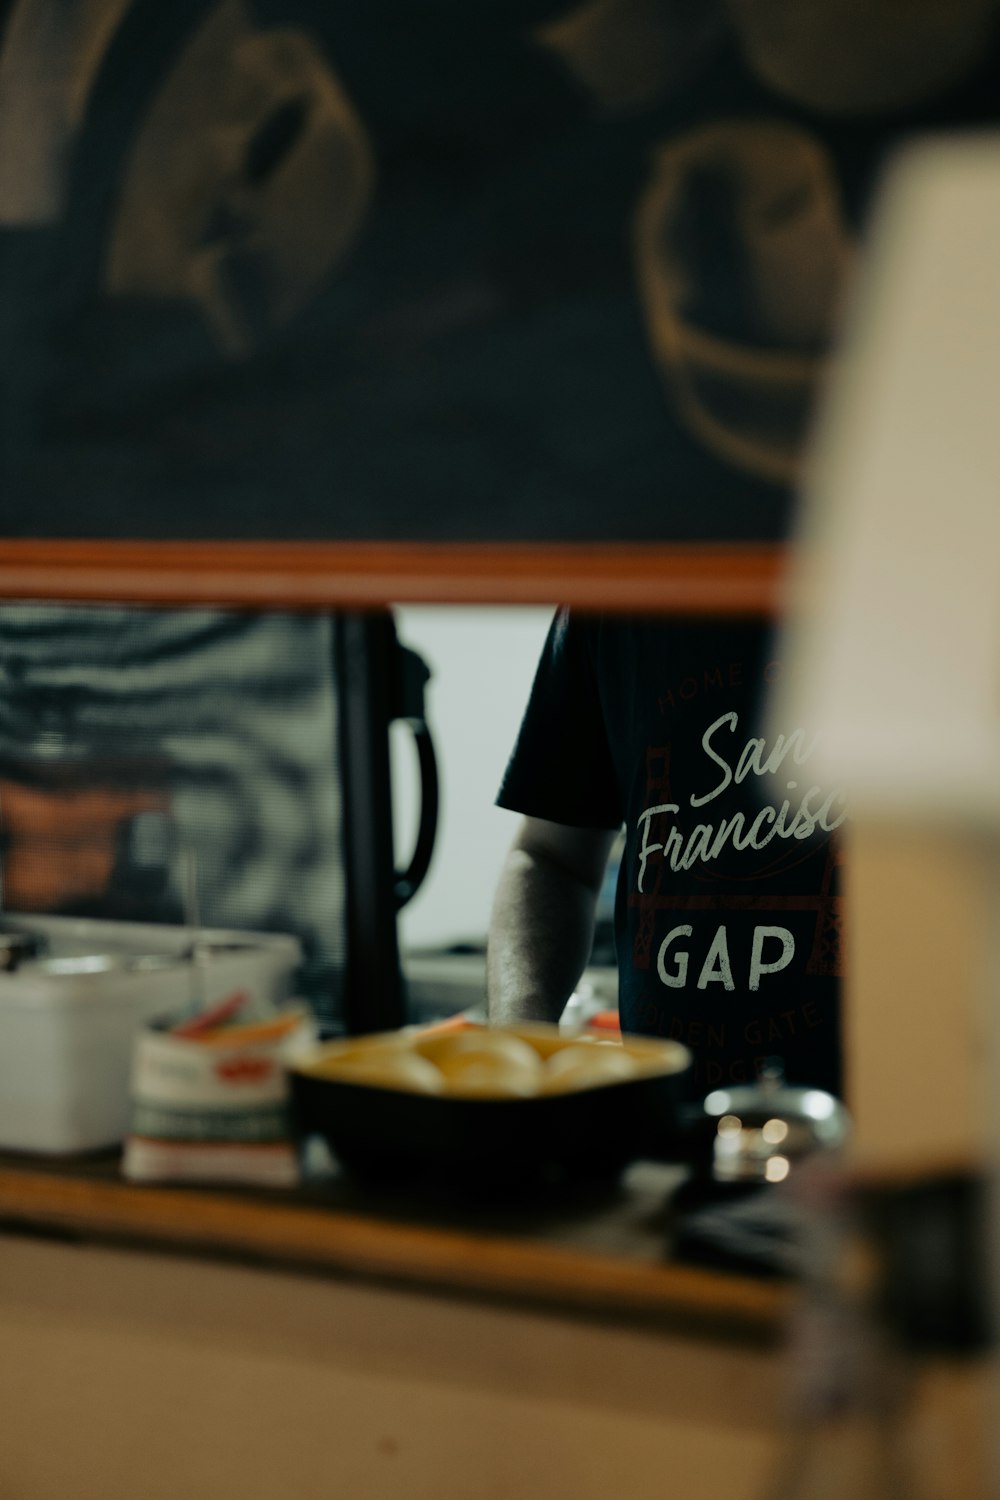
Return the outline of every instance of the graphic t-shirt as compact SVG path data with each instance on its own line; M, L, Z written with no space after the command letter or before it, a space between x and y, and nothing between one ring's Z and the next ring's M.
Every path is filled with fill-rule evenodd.
M563 824L626 830L615 905L622 1030L678 1039L692 1049L698 1090L752 1081L766 1058L781 1057L788 1080L841 1092L839 989L841 912L837 875L840 827L847 813L841 790L817 784L810 774L811 739L804 726L762 727L767 693L783 673L766 624L750 622L620 620L560 613L552 624L518 739L498 799L500 806Z

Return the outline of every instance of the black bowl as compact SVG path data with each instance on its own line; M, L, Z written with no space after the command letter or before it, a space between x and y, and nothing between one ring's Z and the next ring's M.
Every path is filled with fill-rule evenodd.
M520 1098L490 1098L418 1093L348 1081L310 1071L307 1063L292 1070L290 1083L297 1127L304 1135L321 1134L344 1169L356 1179L380 1185L425 1183L457 1189L464 1193L533 1191L562 1183L580 1184L615 1179L631 1162L644 1157L670 1159L683 1136L683 1108L690 1098L690 1055L674 1044L665 1044L663 1070L571 1091Z

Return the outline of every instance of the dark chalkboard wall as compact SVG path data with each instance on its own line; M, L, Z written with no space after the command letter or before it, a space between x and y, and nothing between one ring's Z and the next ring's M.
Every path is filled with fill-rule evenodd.
M80 7L75 31L53 0L8 4L0 81L0 202L3 532L4 536L465 541L774 542L785 536L801 445L882 160L901 135L944 122L975 125L991 117L996 95L993 55L985 50L892 99L830 101L767 75L747 40L709 0L575 5L562 0L327 0L314 4L120 0Z

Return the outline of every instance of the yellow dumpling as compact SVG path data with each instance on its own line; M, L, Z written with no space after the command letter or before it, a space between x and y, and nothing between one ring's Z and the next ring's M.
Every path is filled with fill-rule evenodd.
M624 1081L636 1077L640 1069L618 1043L593 1042L575 1042L552 1053L544 1067L544 1089L545 1093L564 1092Z
M500 1031L484 1029L430 1039L421 1048L425 1055L429 1054L444 1078L447 1092L464 1097L516 1098L529 1096L537 1092L543 1072L543 1065L536 1051L527 1042Z
M426 1058L409 1049L385 1047L361 1047L330 1055L308 1070L312 1074L338 1081L354 1083L359 1085L421 1093L438 1094L443 1091L445 1081L439 1069Z

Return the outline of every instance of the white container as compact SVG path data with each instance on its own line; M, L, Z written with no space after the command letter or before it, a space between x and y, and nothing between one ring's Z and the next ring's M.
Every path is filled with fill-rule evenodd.
M185 1011L195 999L207 1006L239 989L248 993L247 1014L260 1013L289 998L302 951L293 937L202 929L197 936L208 952L196 967L182 957L192 948L192 931L188 928L9 914L8 924L44 940L44 959L72 959L86 954L164 955L164 963L145 969L122 967L55 973L50 965L27 962L13 973L0 973L0 1148L57 1154L73 1154L115 1146L123 1140L129 1124L129 1079L133 1038L143 1023Z

